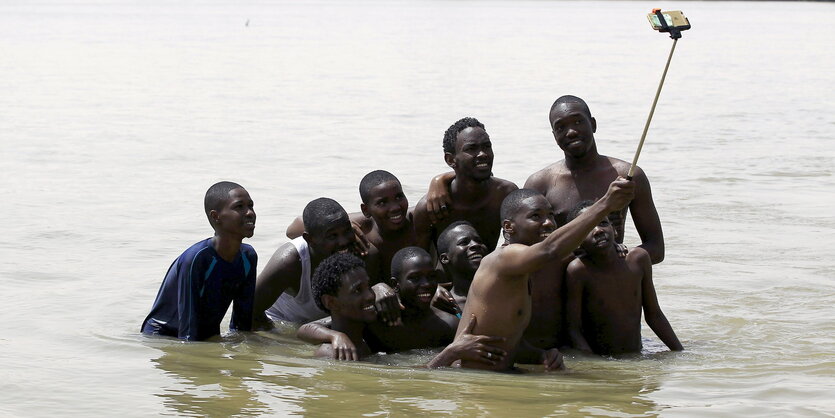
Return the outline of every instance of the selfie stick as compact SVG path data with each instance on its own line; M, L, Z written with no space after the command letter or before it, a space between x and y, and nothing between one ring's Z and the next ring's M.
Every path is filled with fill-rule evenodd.
M672 26L668 25L665 18L662 14L660 9L653 9L653 12L658 19L661 27L657 29L661 32L668 32L673 40L672 46L659 84L646 122L643 131L641 138L630 168L627 175L627 180L632 180L633 174L649 128L668 70L678 39L681 38L681 31L691 28L688 20L687 25L677 26Z

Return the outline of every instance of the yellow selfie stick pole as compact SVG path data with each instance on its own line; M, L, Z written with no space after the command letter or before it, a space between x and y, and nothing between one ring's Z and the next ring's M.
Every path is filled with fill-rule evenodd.
M673 42L661 79L659 84L647 119L643 131L638 147L627 175L627 179L631 181L639 157L655 110L670 64L678 40L681 36L681 30L690 29L689 20L686 26L669 26L661 12L660 9L654 9L653 13L658 17L660 25L659 31L664 32L669 32Z

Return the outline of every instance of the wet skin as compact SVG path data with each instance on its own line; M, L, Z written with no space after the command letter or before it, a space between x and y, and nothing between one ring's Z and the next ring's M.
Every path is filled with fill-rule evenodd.
M556 231L551 206L543 196L538 195L529 197L521 202L520 208L509 218L501 222L508 243L484 258L473 280L462 316L466 317L474 313L480 320L473 332L480 334L506 338L505 344L498 346L512 354L502 362L492 367L470 362L462 361L462 367L467 367L497 370L506 370L512 367L515 354L519 354L520 341L531 317L531 301L529 275L541 269L554 260L564 259L580 244L590 230L609 212L625 206L633 196L634 184L620 180L613 183L605 196L580 217ZM461 332L460 324L457 337Z
M544 194L552 205L558 225L563 225L569 212L581 201L597 199L605 193L610 182L619 176L625 177L631 165L624 161L598 154L594 137L596 122L580 103L563 103L556 106L550 114L550 121L556 143L564 153L565 159L557 162L531 175L525 183L525 188L531 188ZM637 166L633 178L636 185L635 197L628 207L637 231L641 238L641 246L651 254L654 263L662 262L664 255L664 240L660 221L652 197L650 183L642 170ZM610 213L610 219L615 229L617 242L623 242L624 220L627 210Z
M291 295L296 295L299 289L302 271L301 259L294 245L288 242L277 249L256 280L255 298L253 315L255 328L271 328L271 323L264 312L273 305L280 295L285 292ZM309 245L311 256L311 268L313 272L321 261L334 253L348 251L354 241L354 234L346 212L332 214L328 217L328 221L321 230L312 233L304 232L303 236Z
M332 329L343 333L348 336L357 348L360 357L369 355L371 351L362 336L365 327L376 320L377 314L374 304L375 298L370 286L370 280L367 273L364 269L355 269L343 274L341 281L341 285L336 295L322 295L323 304L331 311ZM316 356L323 357L333 357L333 347L329 344L324 344L316 350Z
M518 189L516 185L506 180L492 177L493 154L491 140L483 128L473 127L462 130L457 136L454 154L445 153L445 161L455 172L455 177L450 186L450 197L452 203L447 216L433 225L426 206L426 197L424 196L415 208L414 217L419 246L428 248L432 240L437 239L438 234L455 221L466 220L474 226L491 252L495 248L501 231L499 215L501 204L509 192Z
M659 306L652 279L652 265L648 253L640 248L631 250L624 259L619 256L615 248L615 231L608 219L604 219L588 235L582 245L586 255L571 262L567 271L567 303L569 334L575 348L604 355L639 352L641 348L641 316L643 311L648 324L671 350L682 350L681 345Z
M430 306L435 294L441 274L435 267L428 253L404 259L400 276L393 284L405 309L401 312L402 325L389 326L378 321L371 324L367 330L367 340L374 350L392 352L421 348L436 347L447 345L453 340L459 322L459 318Z
M451 278L453 285L452 293L460 307L463 306L475 273L488 252L486 247L478 233L474 228L468 225L459 225L449 231L450 235L447 241L449 245L445 248L439 249L439 259L447 274Z

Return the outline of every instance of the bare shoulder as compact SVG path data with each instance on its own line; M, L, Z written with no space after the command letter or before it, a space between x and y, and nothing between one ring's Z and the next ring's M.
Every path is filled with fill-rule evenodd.
M546 189L549 184L553 183L553 179L567 173L568 171L564 160L560 160L547 166L544 168L530 175L524 185L524 187L536 190L545 191L540 189Z
M290 241L279 247L270 258L258 278L262 280L269 278L271 280L279 275L283 275L300 276L302 271L301 258L295 246Z
M601 156L617 171L618 175L625 177L628 173L631 166L631 163L620 159L608 156ZM635 172L633 177L641 177L646 176L640 166L635 166Z
M644 249L640 247L633 247L635 248L630 248L626 258L627 263L645 268L647 267L651 268L652 262L649 253Z
M454 332L457 328L459 323L459 318L449 313L434 307L431 307L432 311L437 319L439 320L447 326Z
M493 177L492 180L495 186L494 190L497 190L500 194L506 195L513 191L518 189L518 186L514 183L508 180L503 179L495 177Z
M566 280L579 280L583 275L586 270L586 266L581 258L576 258L569 262L566 268Z

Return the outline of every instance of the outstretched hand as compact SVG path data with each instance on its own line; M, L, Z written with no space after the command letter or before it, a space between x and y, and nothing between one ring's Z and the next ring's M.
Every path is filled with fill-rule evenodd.
M470 316L470 321L462 332L450 346L454 348L459 359L463 360L480 362L489 365L496 365L504 361L508 353L502 349L491 344L499 343L507 340L503 337L496 337L472 334L477 322L474 314Z
M381 320L386 324L390 326L395 326L402 325L402 320L400 315L400 311L406 308L400 302L398 297L391 287L383 283L379 283L371 287L371 289L375 296L375 306Z

